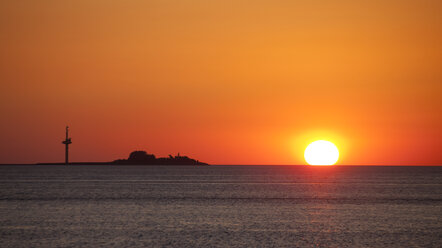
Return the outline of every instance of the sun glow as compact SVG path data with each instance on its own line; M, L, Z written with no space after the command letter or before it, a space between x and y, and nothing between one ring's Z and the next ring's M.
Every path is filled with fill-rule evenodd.
M323 140L319 140L313 142L307 146L304 153L304 157L306 161L309 165L334 165L338 161L339 155L339 151L337 147L332 143L328 141Z

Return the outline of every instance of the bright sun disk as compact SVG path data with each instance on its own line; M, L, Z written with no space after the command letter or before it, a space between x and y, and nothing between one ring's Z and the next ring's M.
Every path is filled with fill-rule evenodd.
M334 165L338 160L339 156L339 152L337 147L331 142L323 140L319 140L313 142L307 146L304 153L304 157L306 161L309 165Z

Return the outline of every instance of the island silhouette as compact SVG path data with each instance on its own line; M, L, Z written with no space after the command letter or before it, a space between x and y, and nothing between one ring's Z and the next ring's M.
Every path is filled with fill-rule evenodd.
M181 156L179 153L175 156L170 155L167 157L161 157L157 158L154 154L150 154L142 150L138 150L131 152L127 159L119 159L109 162L69 162L69 147L72 143L72 140L69 136L69 126L66 126L65 131L65 139L61 142L65 147L65 163L36 163L36 165L100 165L209 165L209 164L190 158L187 156ZM27 165L25 164L16 164L19 165Z
M179 152L176 156L169 155L169 157L162 157L158 158L153 154L149 154L145 151L134 151L129 155L128 159L119 159L112 162L112 164L123 165L209 165L206 163L204 163L186 156L180 156Z
M57 163L37 163L37 165L193 165L197 166L204 165L210 165L207 163L201 162L198 160L190 158L187 156L181 156L179 153L175 156L170 155L167 157L159 157L157 158L154 154L150 154L145 151L141 150L137 150L130 153L129 157L126 159L119 159L109 162L79 162Z

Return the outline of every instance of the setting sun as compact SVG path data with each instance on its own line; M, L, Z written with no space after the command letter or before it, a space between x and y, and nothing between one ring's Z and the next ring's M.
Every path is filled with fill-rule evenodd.
M306 162L310 165L334 165L337 161L339 157L339 151L337 147L332 143L328 141L323 140L319 140L309 144L305 150L304 155Z

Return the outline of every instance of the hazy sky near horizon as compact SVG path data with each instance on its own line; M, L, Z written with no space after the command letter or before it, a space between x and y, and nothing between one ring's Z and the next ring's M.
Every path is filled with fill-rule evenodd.
M139 0L65 0L2 0L0 7L0 163L55 162L64 160L64 125L71 125L71 161L107 161L125 157L133 150L146 150L159 156L180 152L205 162L219 164L304 164L303 152L308 143L317 139L325 139L335 143L341 151L340 164L406 164L427 165L442 164L442 1L415 0L349 1L301 0L297 1L281 0L272 1L178 0L145 1Z

